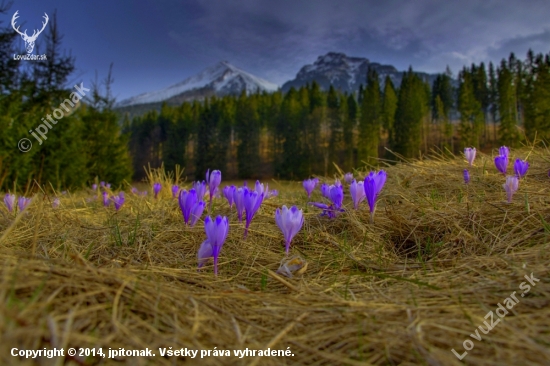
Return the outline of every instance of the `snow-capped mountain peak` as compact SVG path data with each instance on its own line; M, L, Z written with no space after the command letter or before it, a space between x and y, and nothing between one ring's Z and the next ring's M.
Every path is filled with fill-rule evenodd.
M118 103L119 107L141 104L152 103L166 101L172 98L176 98L184 93L189 94L193 91L201 91L203 95L216 95L221 96L231 94L239 94L244 90L248 93L253 93L257 91L263 91L272 92L278 89L277 85L246 72L232 65L226 61L221 61L214 65L207 68L198 74L190 77L181 82L160 90L141 94L124 100Z
M298 88L314 81L318 83L322 89L328 90L331 85L344 92L352 93L358 90L361 84L365 85L367 74L369 69L373 69L377 71L381 85L383 86L386 76L389 76L395 86L399 86L404 72L398 71L394 66L371 62L367 58L346 56L344 53L330 52L326 54L319 56L313 64L306 65L301 68L294 79L287 82L281 87L283 92L288 91L291 87ZM418 75L427 80L431 80L434 76L417 72Z

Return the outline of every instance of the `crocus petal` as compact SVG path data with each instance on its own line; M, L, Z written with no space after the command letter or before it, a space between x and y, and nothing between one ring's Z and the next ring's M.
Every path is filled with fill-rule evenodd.
M526 175L529 167L529 163L518 158L515 162L514 165L514 172L517 177L520 178Z
M354 179L353 174L351 173L347 173L344 175L344 179L346 183L351 184Z
M336 208L340 208L342 206L344 193L343 191L343 187L340 185L332 185L329 192L330 198Z
M198 267L201 268L208 259L209 258L213 256L213 250L209 240L208 239L203 242L199 248L198 253Z
M504 146L503 146L499 148L499 155L505 156L507 159L509 156L510 151L508 147Z
M470 179L470 175L468 170L466 169L464 169L463 173L464 181L467 185L469 183Z
M358 182L355 179L351 182L350 187L350 192L352 199L354 203L354 208L357 209L358 205L366 198L363 184L363 180Z
M464 149L464 151L465 157L468 162L471 167L472 165L476 155L476 149L474 148L468 148L470 147Z
M374 179L368 176L365 179L363 186L364 186L365 194L370 210L371 213L374 212L376 202L377 194L377 190L376 183Z
M285 239L285 245L287 255L288 253L290 244L294 236L298 233L301 228L303 224L303 215L302 210L298 210L296 206L294 206L289 209L284 205L281 210L277 208L275 215L275 219L277 224L281 230Z
M5 197L4 198L4 202L9 212L12 212L14 207L16 198L14 194L12 194L6 193Z
M322 196L330 199L330 186L328 184L324 183L321 186L321 192Z
M157 198L158 194L161 190L162 187L160 183L156 182L153 186L153 190L155 198Z
M237 211L238 218L241 223L242 221L242 216L244 209L244 190L248 188L237 188L239 189L235 189L233 197Z
M507 183L503 184L503 188L506 190L507 194L508 203L511 203L513 194L518 190L519 182L519 180L517 176L507 176L506 178L506 182Z
M308 203L318 208L324 209L325 210L329 209L329 206L323 203L317 202L310 202Z
M317 178L313 179L308 179L303 181L303 186L309 198L311 195L311 194L315 188L316 184L317 184L318 180Z
M508 157L504 155L500 155L495 157L494 162L497 169L497 170L503 174L507 174L506 173L508 162Z
M205 206L205 202L203 201L198 201L193 207L190 214L190 226L193 227L201 216L204 210Z
M223 193L227 200L231 209L232 206L234 201L234 192L236 188L235 186L231 185L232 186L228 186L224 187L223 192Z

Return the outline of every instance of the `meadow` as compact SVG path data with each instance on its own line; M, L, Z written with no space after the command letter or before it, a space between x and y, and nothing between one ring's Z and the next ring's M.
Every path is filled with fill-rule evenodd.
M421 158L383 167L388 179L381 191L373 224L366 201L355 210L342 176L318 178L331 185L338 177L344 186L344 210L334 218L320 216L321 211L307 202L327 202L317 188L309 201L300 181L263 181L279 193L263 202L244 239L244 226L223 197L215 198L194 227L185 226L178 203L169 188L177 178L160 170L149 171L149 183L141 183L140 190L149 190L146 196L130 193L130 184L124 187L126 201L119 210L103 206L98 189L53 194L43 186L23 212L10 213L2 206L0 221L0 364L5 365L101 365L105 364L154 365L192 364L224 365L550 365L550 151L545 148L527 147L511 151L511 160L528 158L530 167L509 204L503 185L505 177L495 169L492 155L479 153L470 172L470 182L465 184L462 171L469 167L464 157L435 152ZM289 256L299 256L306 266L289 278L278 270L285 257L285 240L274 218L276 208L295 205L304 212L304 225L291 243ZM220 254L216 277L211 260L197 270L197 250L205 238L204 219L208 215L229 217L229 233ZM69 347L102 349L106 357L109 349L151 350L156 356L104 358L98 355L29 359L11 356L12 349L32 350ZM247 355L240 358L233 351L248 350L289 350L284 356ZM160 349L198 351L196 356L161 356ZM153 182L160 182L163 188L155 200L152 193ZM352 172L361 181L369 170ZM60 206L52 208L54 197L60 198ZM243 185L222 180L220 189L228 184ZM192 182L178 182L182 187L189 188Z

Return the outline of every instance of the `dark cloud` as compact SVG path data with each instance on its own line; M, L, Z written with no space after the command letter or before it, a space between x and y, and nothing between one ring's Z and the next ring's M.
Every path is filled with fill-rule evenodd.
M239 67L279 84L295 76L301 66L314 62L318 56L330 51L343 52L351 56L367 57L372 61L395 65L399 70L412 66L416 70L431 72L443 71L448 64L455 73L465 64L500 60L512 51L522 58L530 47L536 52L550 52L550 7L547 0L446 0L386 0L320 0L310 1L288 0L188 0L184 1L168 0L147 1L139 0L108 0L65 2L61 8L58 1L48 0L30 3L16 0L12 9L21 9L30 25L38 22L43 11L51 12L57 7L61 32L66 35L64 45L76 56L79 71L92 78L96 69L103 75L111 61L115 62L115 92L122 98L159 88L178 82L221 60L227 60Z

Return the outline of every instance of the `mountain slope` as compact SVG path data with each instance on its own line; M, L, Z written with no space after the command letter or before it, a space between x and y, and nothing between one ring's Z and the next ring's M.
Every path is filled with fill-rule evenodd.
M328 90L331 84L337 89L348 93L357 91L361 84L365 85L367 72L371 68L375 69L379 76L381 85L383 87L386 76L390 77L394 85L398 87L400 84L403 76L403 72L398 71L394 66L370 62L367 58L353 57L349 57L342 53L329 52L325 55L319 57L313 64L307 65L302 67L296 76L296 78L285 83L282 87L283 92L288 91L291 87L298 88L314 81L318 83L322 89ZM431 84L435 78L435 75L431 75L426 73L417 72L416 74Z
M164 102L180 103L185 100L202 99L207 96L215 95L220 96L231 94L239 94L244 90L248 93L255 93L257 90L270 92L278 90L277 85L246 72L232 65L226 61L222 61L213 66L206 69L200 73L181 82L160 90L141 94L124 100L118 103L116 107L126 107L134 105Z

